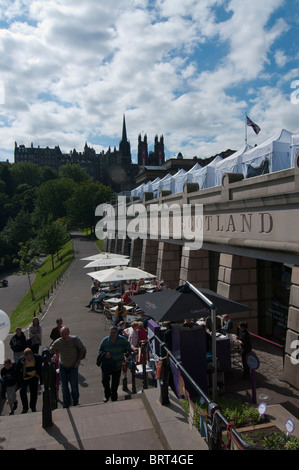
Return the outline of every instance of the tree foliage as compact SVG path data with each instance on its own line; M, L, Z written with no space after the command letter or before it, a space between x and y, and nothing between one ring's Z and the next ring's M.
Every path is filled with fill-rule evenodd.
M19 249L16 259L15 257L15 262L19 264L19 274L26 274L28 278L32 301L36 300L35 298L30 277L30 273L31 274L37 271L36 261L36 257L33 253L30 247L30 242L28 241L25 243L19 243Z
M41 251L46 254L51 255L52 264L52 268L54 271L54 255L59 253L59 252L64 245L69 239L69 235L67 229L66 224L58 220L54 221L51 216L48 219L47 223L43 225L39 231L38 236Z
M61 167L59 173L47 167L39 167L32 163L14 163L0 162L0 270L13 266L13 260L17 258L20 243L26 244L27 241L34 239L37 253L41 248L49 254L51 253L45 249L52 250L50 243L41 245L35 242L41 241L42 237L47 238L47 234L51 232L50 228L54 231L52 235L58 244L58 233L65 232L67 226L68 230L75 228L90 228L94 231L95 223L95 210L98 205L104 202L109 202L114 196L111 188L97 182L93 182L89 175L78 165L67 164ZM56 245L54 252L60 251Z

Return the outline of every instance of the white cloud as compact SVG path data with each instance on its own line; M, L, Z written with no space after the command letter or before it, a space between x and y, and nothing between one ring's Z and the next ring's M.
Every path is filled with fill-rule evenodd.
M284 67L288 60L287 56L285 55L284 51L280 50L277 50L274 55L275 60L276 64L280 67Z
M243 113L249 106L263 125L264 132L279 124L286 128L295 112L283 91L288 76L296 79L294 68L284 69L291 62L280 45L275 51L276 42L287 32L287 20L272 15L285 3L281 0L229 0L158 0L154 1L138 0L56 0L8 1L2 0L0 18L9 23L0 30L0 70L5 89L5 104L0 106L0 137L2 149L13 150L15 140L28 146L32 141L39 145L59 145L66 151L75 147L81 150L89 137L94 148L102 148L101 137L108 136L118 144L120 138L122 115L126 113L127 129L133 151L136 151L138 135L141 131L147 132L149 145L156 134L164 134L164 140L170 154L181 152L186 156L208 156L229 148L236 148L243 143ZM276 93L281 117L274 122L270 116L274 108L273 99L268 102L272 90ZM267 83L274 77L276 82L272 89Z

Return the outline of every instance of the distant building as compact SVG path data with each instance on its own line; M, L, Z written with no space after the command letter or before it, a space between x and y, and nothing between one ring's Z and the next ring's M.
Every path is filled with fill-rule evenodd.
M159 139L156 134L154 141L154 150L149 152L148 148L147 135L145 134L143 140L140 134L138 138L137 164L132 163L130 143L127 138L126 122L123 116L122 137L120 141L118 150L109 148L106 152L96 153L96 151L85 143L83 152L78 152L75 148L66 154L62 152L59 146L42 148L39 146L35 148L31 142L30 148L20 144L19 147L15 141L14 158L15 163L22 162L31 162L41 167L47 166L54 170L59 171L60 167L67 164L78 164L92 177L94 181L98 181L110 187L116 193L124 193L129 192L141 183L153 180L157 177L163 178L168 173L175 174L181 167L187 171L197 162L203 166L211 161L214 157L207 159L199 159L195 157L192 159L185 159L180 152L177 157L165 161L164 138L162 134ZM230 150L224 152L223 158L234 152Z
M226 158L235 152L234 150L228 149L216 155L206 158L199 158L195 156L190 159L184 158L180 151L176 157L165 160L163 156L163 160L159 160L159 153L160 149L159 145L163 144L163 155L164 153L163 136L159 143L156 136L155 143L155 150L153 159L147 158L138 159L139 167L139 171L136 177L136 187L149 181L153 181L158 177L161 179L169 173L174 175L181 169L188 171L197 163L203 167L210 163L219 154L222 158ZM141 137L139 135L139 145L140 153L138 150L138 155L146 155L145 145L146 143L146 135L144 141L141 141ZM163 161L162 165L156 162ZM147 162L144 165L143 162Z
M147 135L145 135L143 141L140 134L138 140L138 166L162 166L165 162L164 139L161 135L159 140L157 135L155 136L154 145L154 151L148 152Z
M125 117L123 117L122 139L119 144L119 149L114 148L112 151L109 147L107 152L96 153L94 149L85 144L83 152L79 152L75 149L66 154L62 153L60 147L56 146L52 149L48 148L34 147L32 143L30 147L19 146L15 142L14 157L15 163L22 162L30 162L40 166L46 166L58 171L62 165L71 164L79 164L93 179L111 187L115 193L129 191L135 187L138 170L138 165L132 163L130 143L127 138Z

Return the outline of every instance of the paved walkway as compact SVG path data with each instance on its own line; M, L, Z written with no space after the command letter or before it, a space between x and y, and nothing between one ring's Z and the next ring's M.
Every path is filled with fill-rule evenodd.
M200 449L202 445L206 450L206 445L195 430L190 429L186 418L175 397L171 397L172 405L166 408L159 404L159 393L157 389L148 390L149 399L145 401L137 394L138 398L127 400L124 392L119 389L120 400L115 403L103 403L103 388L101 382L101 371L96 365L97 352L102 338L109 333L104 324L104 317L99 313L91 311L84 306L89 302L91 280L84 267L87 263L82 258L98 253L96 246L90 239L79 233L74 233L73 240L75 258L62 283L52 297L41 322L43 337L42 347L49 346L51 341L49 336L57 317L62 317L64 325L69 326L71 334L78 335L87 348L87 357L79 368L79 387L80 393L79 406L64 410L60 401L52 414L53 425L45 430L42 426L43 421L42 410L42 388L38 399L37 412L21 415L21 405L16 411L14 416L7 416L8 406L2 402L2 415L0 419L0 449L61 449L150 450L155 451L165 448ZM158 436L151 420L146 402L150 402L159 409L155 412L162 417L162 425ZM10 351L9 342L11 335L5 342L7 356ZM137 391L141 389L142 383L137 377L136 384ZM163 429L170 430L165 437Z
M20 415L21 405L13 416L6 416L9 408L2 401L0 423L0 449L26 449L30 447L44 449L68 448L89 449L153 449L194 449L207 448L198 434L191 430L183 413L175 397L171 394L171 405L163 408L159 402L159 390L150 389L141 394L143 399L126 400L123 394L118 402L104 404L100 370L95 364L99 345L103 337L107 335L104 325L104 318L100 313L90 311L85 307L90 297L90 279L84 268L85 262L80 259L98 253L94 243L80 233L74 233L73 238L75 260L62 283L52 297L48 308L41 321L43 332L43 347L50 345L49 336L57 317L62 317L65 325L69 326L71 334L78 335L87 347L87 357L79 370L80 399L78 408L62 409L61 402L53 413L53 427L46 430L42 428L42 395L38 400L37 413ZM299 391L282 381L282 352L270 344L255 339L253 348L259 357L261 365L256 374L257 394L257 402L266 402L274 419L283 427L287 415L296 419L296 432L298 432ZM240 365L237 358L233 360L233 372L226 377L226 392L250 402L252 395L250 381L242 380ZM154 421L160 419L159 427L155 429L149 416L154 412ZM8 337L5 343L7 355L10 351ZM141 380L137 380L137 391L141 386ZM123 418L119 426L119 417Z

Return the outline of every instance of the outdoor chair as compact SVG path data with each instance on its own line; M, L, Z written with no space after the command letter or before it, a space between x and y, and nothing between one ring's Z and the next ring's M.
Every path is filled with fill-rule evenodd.
M104 311L105 318L104 329L108 329L111 326L113 326L113 317L109 309L105 308Z

